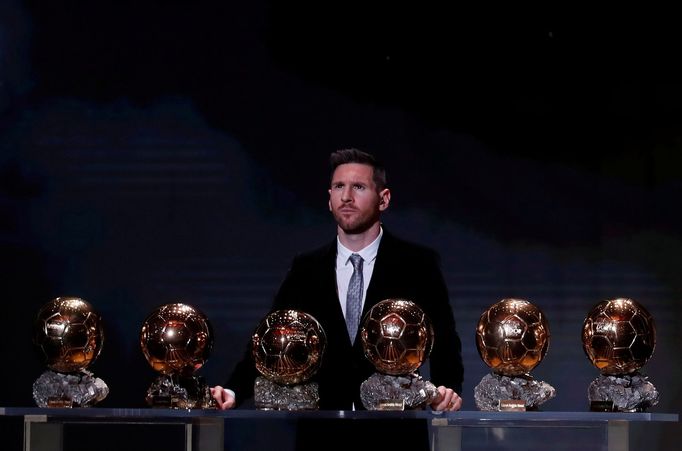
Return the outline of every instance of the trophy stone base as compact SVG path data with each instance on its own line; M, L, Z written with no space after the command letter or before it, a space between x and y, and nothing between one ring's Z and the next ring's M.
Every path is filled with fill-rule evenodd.
M394 376L379 373L375 373L361 384L360 391L361 400L365 408L369 410L402 410L423 408L437 397L437 390L434 384L429 381L425 381L422 377L416 374L410 374L402 376Z
M637 412L643 412L648 408L657 404L659 400L659 394L654 385L647 380L647 377L638 372L635 372L627 375L615 376L601 375L591 383L588 389L588 398L590 402L590 409L594 411Z
M319 396L317 383L311 382L288 386L275 383L266 378L260 376L256 378L254 385L254 392L255 408L263 410L317 410L319 407Z
M490 373L483 377L475 388L474 397L478 409L484 411L514 411L535 410L540 405L556 395L555 389L550 385L544 382L534 380L530 375L516 376L505 376L494 373Z
M147 391L145 401L150 407L159 408L184 409L210 409L217 408L216 402L211 395L210 389L204 381L202 377L194 376L185 377L176 375L160 375L152 384Z
M47 370L33 383L33 397L38 407L62 408L81 407L89 407L106 398L109 392L107 384L101 379L94 377L92 373L85 370L72 373L63 373Z

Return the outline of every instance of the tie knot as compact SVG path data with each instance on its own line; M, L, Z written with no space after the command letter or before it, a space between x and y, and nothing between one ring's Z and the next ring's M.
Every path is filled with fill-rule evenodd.
M361 256L359 254L353 253L355 254L351 254L349 258L350 260L353 265L354 269L358 270L362 265L363 260Z

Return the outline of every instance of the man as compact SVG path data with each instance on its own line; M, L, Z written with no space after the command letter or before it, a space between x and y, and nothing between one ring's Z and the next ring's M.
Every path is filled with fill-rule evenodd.
M327 346L320 369L312 379L319 383L320 408L338 410L363 409L360 399L360 384L376 371L365 357L357 331L349 331L345 318L355 311L360 318L376 303L389 298L403 298L412 300L422 308L433 322L435 340L429 361L431 381L437 386L438 394L430 407L435 410L459 410L462 404L460 396L463 374L460 343L436 252L396 238L382 227L380 216L389 206L392 194L387 186L385 168L371 155L356 149L342 149L331 154L332 173L329 194L329 208L337 224L337 238L329 245L296 257L275 299L272 310L289 309L301 310L315 317L326 332ZM226 384L231 389L215 386L211 390L221 409L230 409L253 395L253 383L258 374L248 351ZM351 254L359 254L362 261L362 283L349 291L349 283L353 277L354 268L350 260ZM362 292L362 307L357 309L346 305L348 293Z

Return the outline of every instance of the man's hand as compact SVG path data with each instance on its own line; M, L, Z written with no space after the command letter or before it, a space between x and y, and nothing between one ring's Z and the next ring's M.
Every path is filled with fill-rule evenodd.
M455 392L452 389L442 386L437 387L438 394L435 399L431 404L431 408L436 411L456 411L462 408L462 400L460 396Z
M232 390L226 389L220 386L210 387L212 397L216 400L218 408L222 410L232 409L235 405L235 395Z

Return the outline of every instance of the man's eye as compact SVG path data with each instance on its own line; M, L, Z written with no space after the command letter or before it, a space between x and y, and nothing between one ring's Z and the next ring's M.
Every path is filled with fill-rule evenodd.
M354 188L357 190L364 190L365 188L364 186L360 185L354 185Z

